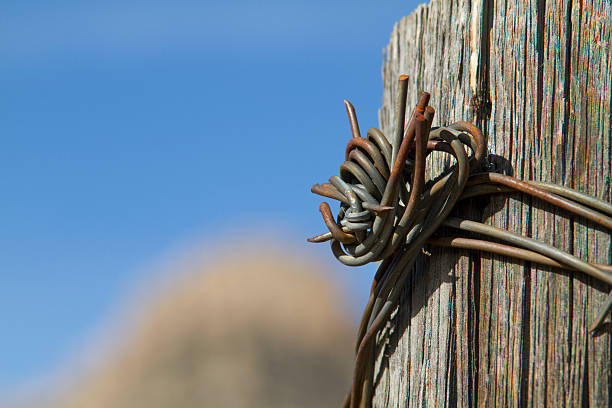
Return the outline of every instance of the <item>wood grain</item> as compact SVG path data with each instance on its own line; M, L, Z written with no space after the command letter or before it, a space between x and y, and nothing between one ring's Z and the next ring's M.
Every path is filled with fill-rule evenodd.
M437 109L434 126L464 120L477 124L489 138L489 170L503 171L521 178L559 183L609 201L611 197L612 61L611 50L612 8L610 0L579 1L575 0L511 2L477 0L453 2L433 0L396 24L385 52L383 71L384 93L378 120L385 135L392 133L398 75L409 74L409 107L414 105L420 91L427 90L432 94L430 105ZM380 339L377 366L375 406L385 407L432 406L612 406L611 326L594 338L587 332L605 298L608 287L586 277L489 254L433 248L419 260L396 313ZM475 200L461 207L462 213L486 223L534 237L593 262L611 263L611 233L534 199L517 195ZM450 164L441 154L429 171L435 174Z

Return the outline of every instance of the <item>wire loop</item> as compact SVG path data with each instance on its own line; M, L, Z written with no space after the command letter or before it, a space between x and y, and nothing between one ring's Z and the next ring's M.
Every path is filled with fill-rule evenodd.
M313 185L311 192L340 201L340 208L335 220L328 204L323 201L319 208L328 231L308 240L312 242L329 242L334 256L344 265L357 266L382 260L373 282L369 301L365 309L357 336L356 357L352 388L343 406L351 407L370 406L373 393L374 351L376 346L376 335L395 307L413 264L425 245L466 248L502 254L534 262L585 273L612 286L612 267L608 265L590 264L549 245L495 227L449 215L459 200L490 194L520 192L537 198L612 230L612 205L574 190L546 183L522 181L503 174L478 172L487 153L487 139L477 127L467 122L459 122L443 127L431 128L435 110L428 105L430 95L423 91L406 124L407 76L400 76L395 131L390 142L377 128L369 128L365 138L361 136L354 106L345 100L352 136L345 150L345 160L340 167L340 176L332 176L327 183ZM426 160L433 151L446 152L455 162L444 173L430 180L425 180ZM490 237L505 243L452 236L434 237L440 225ZM603 321L612 307L612 292L591 329L595 330Z

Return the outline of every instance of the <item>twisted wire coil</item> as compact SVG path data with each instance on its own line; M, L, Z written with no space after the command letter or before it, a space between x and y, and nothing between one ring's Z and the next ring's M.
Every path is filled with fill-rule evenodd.
M358 266L382 260L373 282L370 297L363 315L357 338L353 386L343 406L370 406L373 393L374 354L376 335L395 307L412 265L426 244L482 250L588 274L612 286L612 269L610 265L590 264L547 244L484 224L449 215L459 200L476 196L520 191L606 227L612 230L612 205L574 190L546 183L522 181L502 174L477 172L487 152L487 142L479 128L467 122L459 122L443 127L431 128L435 110L428 105L430 94L422 93L405 127L407 86L408 76L400 76L395 131L390 141L376 128L368 129L365 139L361 135L354 107L346 100L345 104L353 137L347 144L344 161L340 167L340 176L332 176L327 183L313 185L311 192L340 201L340 209L335 220L328 203L322 202L319 208L328 231L308 240L312 242L329 242L334 256L345 265ZM444 152L454 159L454 164L443 174L432 180L425 181L426 159L432 151ZM458 236L432 237L441 225L482 235L506 242L501 243ZM604 320L612 305L612 292L591 329L595 330Z

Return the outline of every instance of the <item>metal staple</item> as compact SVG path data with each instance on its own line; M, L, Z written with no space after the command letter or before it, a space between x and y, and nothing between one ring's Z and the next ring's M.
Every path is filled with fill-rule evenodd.
M585 262L550 245L485 224L449 215L458 201L476 196L519 191L537 198L612 230L612 205L568 188L545 183L523 181L499 173L477 173L487 150L487 140L477 127L463 121L445 127L431 128L435 110L428 105L430 94L423 92L405 127L407 87L407 75L399 78L399 95L396 110L396 127L391 142L376 128L369 129L365 138L361 136L354 108L349 102L345 102L353 138L348 143L339 176L330 177L329 183L313 185L311 192L340 201L339 213L335 220L328 203L322 202L319 208L328 232L307 240L311 242L330 242L333 255L345 265L357 266L372 262L382 261L373 281L369 300L365 309L357 336L356 357L352 388L344 403L345 407L371 406L373 391L374 357L377 333L395 308L412 266L425 244L486 251L587 274L612 286L612 266ZM425 166L428 155L434 151L444 152L454 157L455 163L448 172L434 180L425 181ZM440 225L493 238L506 243L457 236L434 236ZM603 321L612 307L612 293L610 293L600 314L589 330L595 330Z

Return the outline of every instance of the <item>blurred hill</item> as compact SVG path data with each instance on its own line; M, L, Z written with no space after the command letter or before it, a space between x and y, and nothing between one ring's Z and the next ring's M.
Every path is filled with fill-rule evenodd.
M137 318L131 320L126 333L120 333L117 346L90 372L71 382L53 403L44 405L44 408L55 408L268 407L336 407L340 405L350 382L354 331L349 323L351 319L333 286L320 272L320 266L266 249L241 250L237 252L227 251L219 255L218 259L205 265L191 265L179 274L180 278L141 304Z

